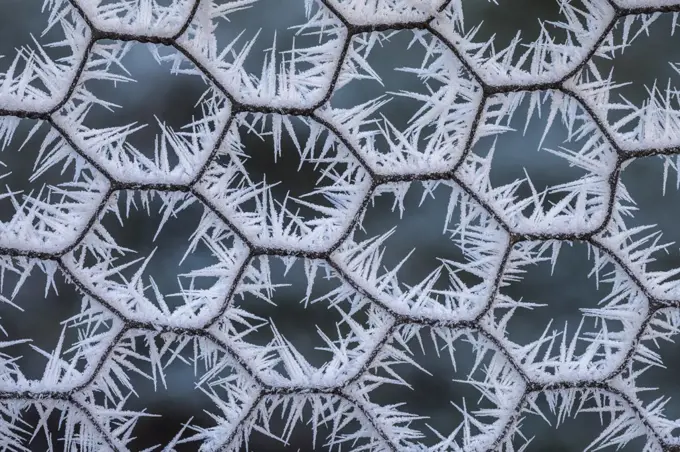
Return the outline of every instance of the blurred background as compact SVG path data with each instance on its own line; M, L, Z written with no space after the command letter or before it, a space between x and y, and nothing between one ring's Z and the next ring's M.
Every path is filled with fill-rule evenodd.
M100 128L137 122L149 124L129 139L143 154L151 156L157 129L155 116L176 129L190 122L206 83L197 76L171 74L170 65L157 63L149 51L155 45L135 43L121 63L136 82L91 86L91 92L121 106L111 112L95 108L88 116L88 127ZM382 404L406 403L402 410L427 418L416 423L427 435L421 442L432 446L437 438L427 426L447 435L459 425L462 415L452 403L472 411L491 407L476 387L466 382L473 367L473 351L463 338L456 342L455 366L445 352L438 355L426 332L423 347L412 346L413 358L425 371L406 366L399 373L411 387L383 387L375 400ZM547 306L514 315L508 336L519 344L537 338L551 319L555 329L568 322L572 332L582 318L581 308L594 308L609 289L606 283L596 288L592 258L584 244L564 245L552 272L550 262L531 267L520 281L503 289L508 297ZM401 270L405 284L416 283L438 265L436 258L462 256L443 230L449 190L421 202L423 190L415 183L405 200L405 214L400 217L388 196L378 198L362 223L369 236L397 227L384 258L390 269L415 250ZM131 450L145 450L170 441L187 421L209 428L215 408L207 396L194 390L197 378L192 365L177 363L167 367L166 389L135 376L135 392L124 407L161 415L142 419L135 430ZM651 157L637 159L625 167L621 180L638 209L629 226L656 225L652 231L662 231L661 243L671 242L666 252L656 252L652 270L668 270L680 266L677 206L680 199L673 159ZM80 301L76 290L63 280L45 296L45 278L37 267L19 292L13 294L14 281L3 279L2 296L13 303L0 303L0 320L9 340L29 337L37 347L51 351L62 330L61 323L79 311ZM546 116L531 121L525 129L522 118L528 108L526 101L517 111L516 131L499 136L493 162L492 184L503 184L522 177L525 169L537 188L553 186L581 175L567 164L539 147ZM680 35L668 33L675 26L669 13L615 61L614 79L631 83L623 92L630 101L641 105L647 97L646 88L657 79L659 86L677 86L678 74L669 68L669 62L680 61ZM323 345L315 327L332 333L335 325L322 307L305 308L306 277L301 261L277 282L288 285L274 291L269 304L259 304L252 312L274 323L283 334L315 363L315 346ZM395 75L388 89L371 82L350 84L340 89L342 107L358 104L384 93L392 99L379 110L395 124L408 125L414 107L388 91L427 92L417 77L395 70L402 66L419 66L425 49L406 51L412 36L410 31L401 31L388 39L395 44L368 62L386 80ZM165 294L178 291L176 268L183 254L181 247L193 232L190 219L173 223L154 239L158 209L153 203L149 214L129 215L116 230L116 239L145 257L155 248L151 271ZM519 30L528 43L540 32L539 20L560 20L559 5L551 0L490 1L463 1L468 30L481 23L477 42L494 36L497 49L504 48ZM304 1L296 1L295 7L280 7L278 1L266 0L240 12L232 27L222 25L218 30L225 42L246 29L245 40L260 32L245 68L257 74L275 35L278 49L291 49L295 32L288 27L304 22ZM557 415L544 418L527 412L521 430L527 438L515 437L515 451L533 437L526 451L580 451L597 438L603 428L597 415L585 413L557 424ZM308 165L298 171L299 160L292 140L286 136L280 159L272 159L271 141L247 135L241 137L244 151L253 154L247 169L254 180L281 181L275 196L308 192L319 173ZM8 71L16 48L31 45L32 35L41 42L50 42L50 35L41 36L47 20L41 13L41 0L0 0L0 72ZM29 180L42 138L30 134L37 121L25 119L13 137L3 136L0 160L9 174L2 179L11 192L26 193L61 179L58 169L38 180ZM668 419L680 419L678 344L664 343L659 350L666 368L657 368L643 375L637 386L654 387L647 400L662 396L671 397L664 411ZM247 451L292 451L325 450L318 438L314 449L311 426L299 423L286 446L262 433L253 433ZM28 378L40 378L46 358L24 343L11 352ZM556 122L542 143L544 148L557 148L565 142L565 125ZM193 255L182 271L203 267L213 261L208 248ZM265 326L249 338L256 344L272 340L272 331ZM0 205L0 221L10 220L14 206L4 197ZM44 450L46 443L42 435L26 445L27 450ZM271 417L271 432L283 432L283 419ZM540 395L535 402L545 413L550 413L550 401ZM196 442L176 446L177 450L199 450ZM632 441L625 450L640 451L644 442ZM54 58L63 57L63 48L45 49ZM28 410L23 420L35 422L36 412ZM237 302L247 310L249 298L243 295ZM283 265L275 260L271 266L282 275ZM317 288L321 291L332 283L322 280ZM58 430L58 418L54 418L54 431ZM262 159L255 153L269 153ZM353 450L350 443L341 450ZM199 216L202 209L191 207Z

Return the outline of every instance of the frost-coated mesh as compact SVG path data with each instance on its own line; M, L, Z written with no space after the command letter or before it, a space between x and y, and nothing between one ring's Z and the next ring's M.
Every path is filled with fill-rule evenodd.
M680 329L680 266L677 247L680 134L680 2L672 0L553 0L533 3L469 0L0 0L0 12L21 29L0 28L0 180L0 442L3 450L157 450L504 451L545 450L556 429L571 423L576 450L680 451L680 412L660 383L678 378L678 350L671 347ZM496 30L484 24L488 17L501 17L509 26ZM661 66L643 62L649 52L663 56ZM650 195L645 186L663 187Z

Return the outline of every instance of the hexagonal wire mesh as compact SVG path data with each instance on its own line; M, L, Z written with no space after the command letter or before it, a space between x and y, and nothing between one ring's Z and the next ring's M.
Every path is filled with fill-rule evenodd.
M425 450L498 451L622 449L647 452L680 449L680 409L669 398L678 389L674 340L680 329L680 253L674 251L678 189L667 184L680 156L680 38L677 0L289 0L0 0L0 161L6 189L0 196L0 440L3 450Z

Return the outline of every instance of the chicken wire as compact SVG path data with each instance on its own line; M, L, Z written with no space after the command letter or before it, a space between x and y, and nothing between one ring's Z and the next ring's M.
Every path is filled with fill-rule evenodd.
M532 444L525 420L534 415L560 425L566 418L591 415L600 432L585 449L631 446L633 450L676 450L678 422L667 415L667 395L643 385L643 375L665 365L658 345L673 338L679 326L677 268L658 267L659 255L671 248L654 226L634 224L636 204L620 175L639 159L662 156L664 187L678 155L680 108L671 76L680 72L672 61L667 87L653 84L635 104L615 63L634 43L663 25L672 43L680 5L673 1L555 0L553 12L560 20L542 20L536 36L527 41L519 33L497 48L494 36L484 38L480 19L466 9L472 1L352 0L301 0L287 3L259 0L44 0L42 34L9 52L0 80L5 191L0 235L2 322L0 442L7 450L141 450L135 429L154 414L135 404L142 379L172 392L170 366L187 366L192 391L206 397L212 412L200 422L184 419L161 450L246 450L255 434L288 444L295 428L311 430L310 450L524 450ZM184 119L157 118L145 126L157 132L135 142L141 129L116 102L136 96L120 88L135 79L124 58L153 59L172 77L186 76L203 86L201 93L185 87L194 107ZM522 282L541 267L548 282L565 252L583 263L584 277L595 289L577 324L510 327L518 313L545 307L558 312L561 294L543 304L522 300ZM503 180L494 165L506 136L518 133L510 147L523 147L530 121L539 121L545 131L536 146L554 157L565 180L540 187L540 172ZM407 393L422 366L417 351L435 356L449 382L469 386L476 397L453 403L447 413L411 413ZM436 222L440 246L414 265L408 256L384 257ZM298 322L316 322L321 346L293 340L280 331ZM38 347L18 329L20 322L29 335L58 326L57 340ZM380 64L418 61L381 77L371 59L385 48ZM254 8L267 25L277 24L276 32L245 22L239 14ZM381 110L395 98L415 103L400 105L403 123ZM150 246L168 228L185 237L168 245ZM367 99L356 103L342 89L366 82L374 84L356 91ZM303 308L285 305L276 292L298 297ZM399 83L407 74L420 85L420 93ZM285 10L295 10L302 23L286 24ZM301 173L310 187L285 187ZM416 221L411 233L398 235L399 224ZM46 314L48 303L57 304L61 319ZM169 289L162 280L170 273L178 285ZM277 46L277 32L294 37ZM273 176L257 165L268 158ZM392 214L395 227L377 221ZM431 387L435 399L447 388ZM277 323L268 308L285 317Z

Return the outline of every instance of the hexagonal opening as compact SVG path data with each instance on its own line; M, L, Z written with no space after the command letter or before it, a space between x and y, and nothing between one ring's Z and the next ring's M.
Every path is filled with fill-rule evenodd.
M199 5L197 13L179 42L200 60L237 99L246 103L258 105L300 107L309 107L320 101L329 85L332 74L339 60L346 30L341 21L332 14L320 0L289 3L283 12L279 7L276 0L233 2L229 0L218 0Z
M455 449L454 444L462 450L483 450L492 444L503 428L505 413L512 414L523 392L523 380L506 360L502 353L493 348L490 342L478 333L461 330L423 327L410 325L400 327L393 337L379 353L368 372L358 382L358 392L367 404L367 411L375 417L376 423L386 431L393 432L399 450L410 450L418 444L435 449L447 446Z
M94 45L84 72L71 99L57 114L55 119L85 152L102 165L114 178L127 182L152 183L189 183L206 162L226 124L230 109L228 101L210 83L182 53L172 47L145 43L101 40Z
M325 261L262 256L250 261L231 304L217 327L218 334L249 358L249 364L271 384L288 386L296 384L333 385L352 377L358 372L391 323L391 319L384 311L356 292Z
M467 142L482 95L480 87L450 49L430 33L422 30L401 30L379 33L366 33L353 36L348 54L345 60L327 110L322 110L320 114L336 126L377 172L387 174L444 171L452 168Z
M239 162L253 185L261 181L268 187L268 191L277 207L288 203L292 214L307 221L313 221L320 213L304 203L317 204L328 208L332 207L332 200L318 191L320 179L327 183L333 183L333 178L323 178L323 169L331 167L323 157L324 149L328 147L343 147L331 132L299 117L262 116L255 114L239 115L230 131L229 144L240 151L243 160ZM257 199L250 199L243 203L243 209L249 211L257 210ZM226 166L233 157L222 153L217 156L217 163ZM330 160L337 154L349 157L346 151L331 152L325 157ZM273 136L281 132L280 141ZM243 180L238 180L245 185L245 174Z
M529 84L561 80L586 57L613 15L613 9L605 2L589 0L576 0L572 1L552 0L547 1L535 0L479 2L469 0L460 2L451 2L440 16L432 24L456 45L479 70L480 75L488 82L495 85L510 84Z
M213 213L191 195L146 191L119 191L110 199L98 226L93 229L76 249L66 257L67 266L93 291L125 315L137 320L196 326L214 316L225 304L237 274L247 255L247 248L230 229Z
M605 237L622 232L624 239L621 245L622 255L635 267L641 270L645 277L640 280L652 294L661 298L677 298L680 293L680 277L677 270L680 265L680 232L677 227L676 207L680 201L680 190L677 184L680 180L676 174L677 162L676 157L649 157L635 159L626 163L621 174L618 195L618 207L608 228L604 233Z
M458 187L446 181L389 184L378 187L348 238L332 256L351 276L359 281L362 287L398 313L449 320L472 319L481 311L486 303L508 241L507 235L490 216Z
M112 404L125 413L121 416L132 420L127 426L128 448L135 450L148 450L160 447L170 447L181 452L197 451L201 446L214 451L230 435L239 420L254 402L256 388L247 376L236 366L228 355L214 344L203 338L146 332L134 332L128 334L115 348L102 374L85 394L89 402L95 401L92 411L96 414L99 409L107 411Z
M678 32L675 13L627 15L618 20L588 64L571 80L576 88L599 114L625 149L641 149L647 147L659 147L679 144L675 125L680 117L680 98L677 91L680 86L680 52L674 38Z
M534 381L572 381L601 378L617 369L631 346L647 312L647 301L642 293L605 254L585 242L548 241L544 242L522 242L514 246L505 269L499 293L489 314L496 336L509 342L509 351Z
M370 176L344 145L327 129L315 121L301 117L272 114L241 114L236 117L218 154L200 182L199 189L222 213L236 224L254 244L259 246L322 251L334 245L349 224L370 186Z
M516 92L492 96L487 101L471 151L459 170L462 179L470 186L502 216L515 231L522 233L564 233L587 232L599 227L604 218L610 190L607 180L616 163L616 154L594 122L576 100L557 91L540 91L536 92Z
M603 450L614 450L628 452L655 451L654 440L641 433L645 431L635 417L629 431L635 438L624 438L623 432L615 435L620 439L615 438L613 433L603 435L608 429L612 429L619 422L626 418L626 407L619 399L598 390L581 390L571 389L542 391L529 394L521 411L520 420L515 429L515 434L505 441L508 450L520 450L528 452L551 451L557 452ZM644 447L649 440L648 448Z

